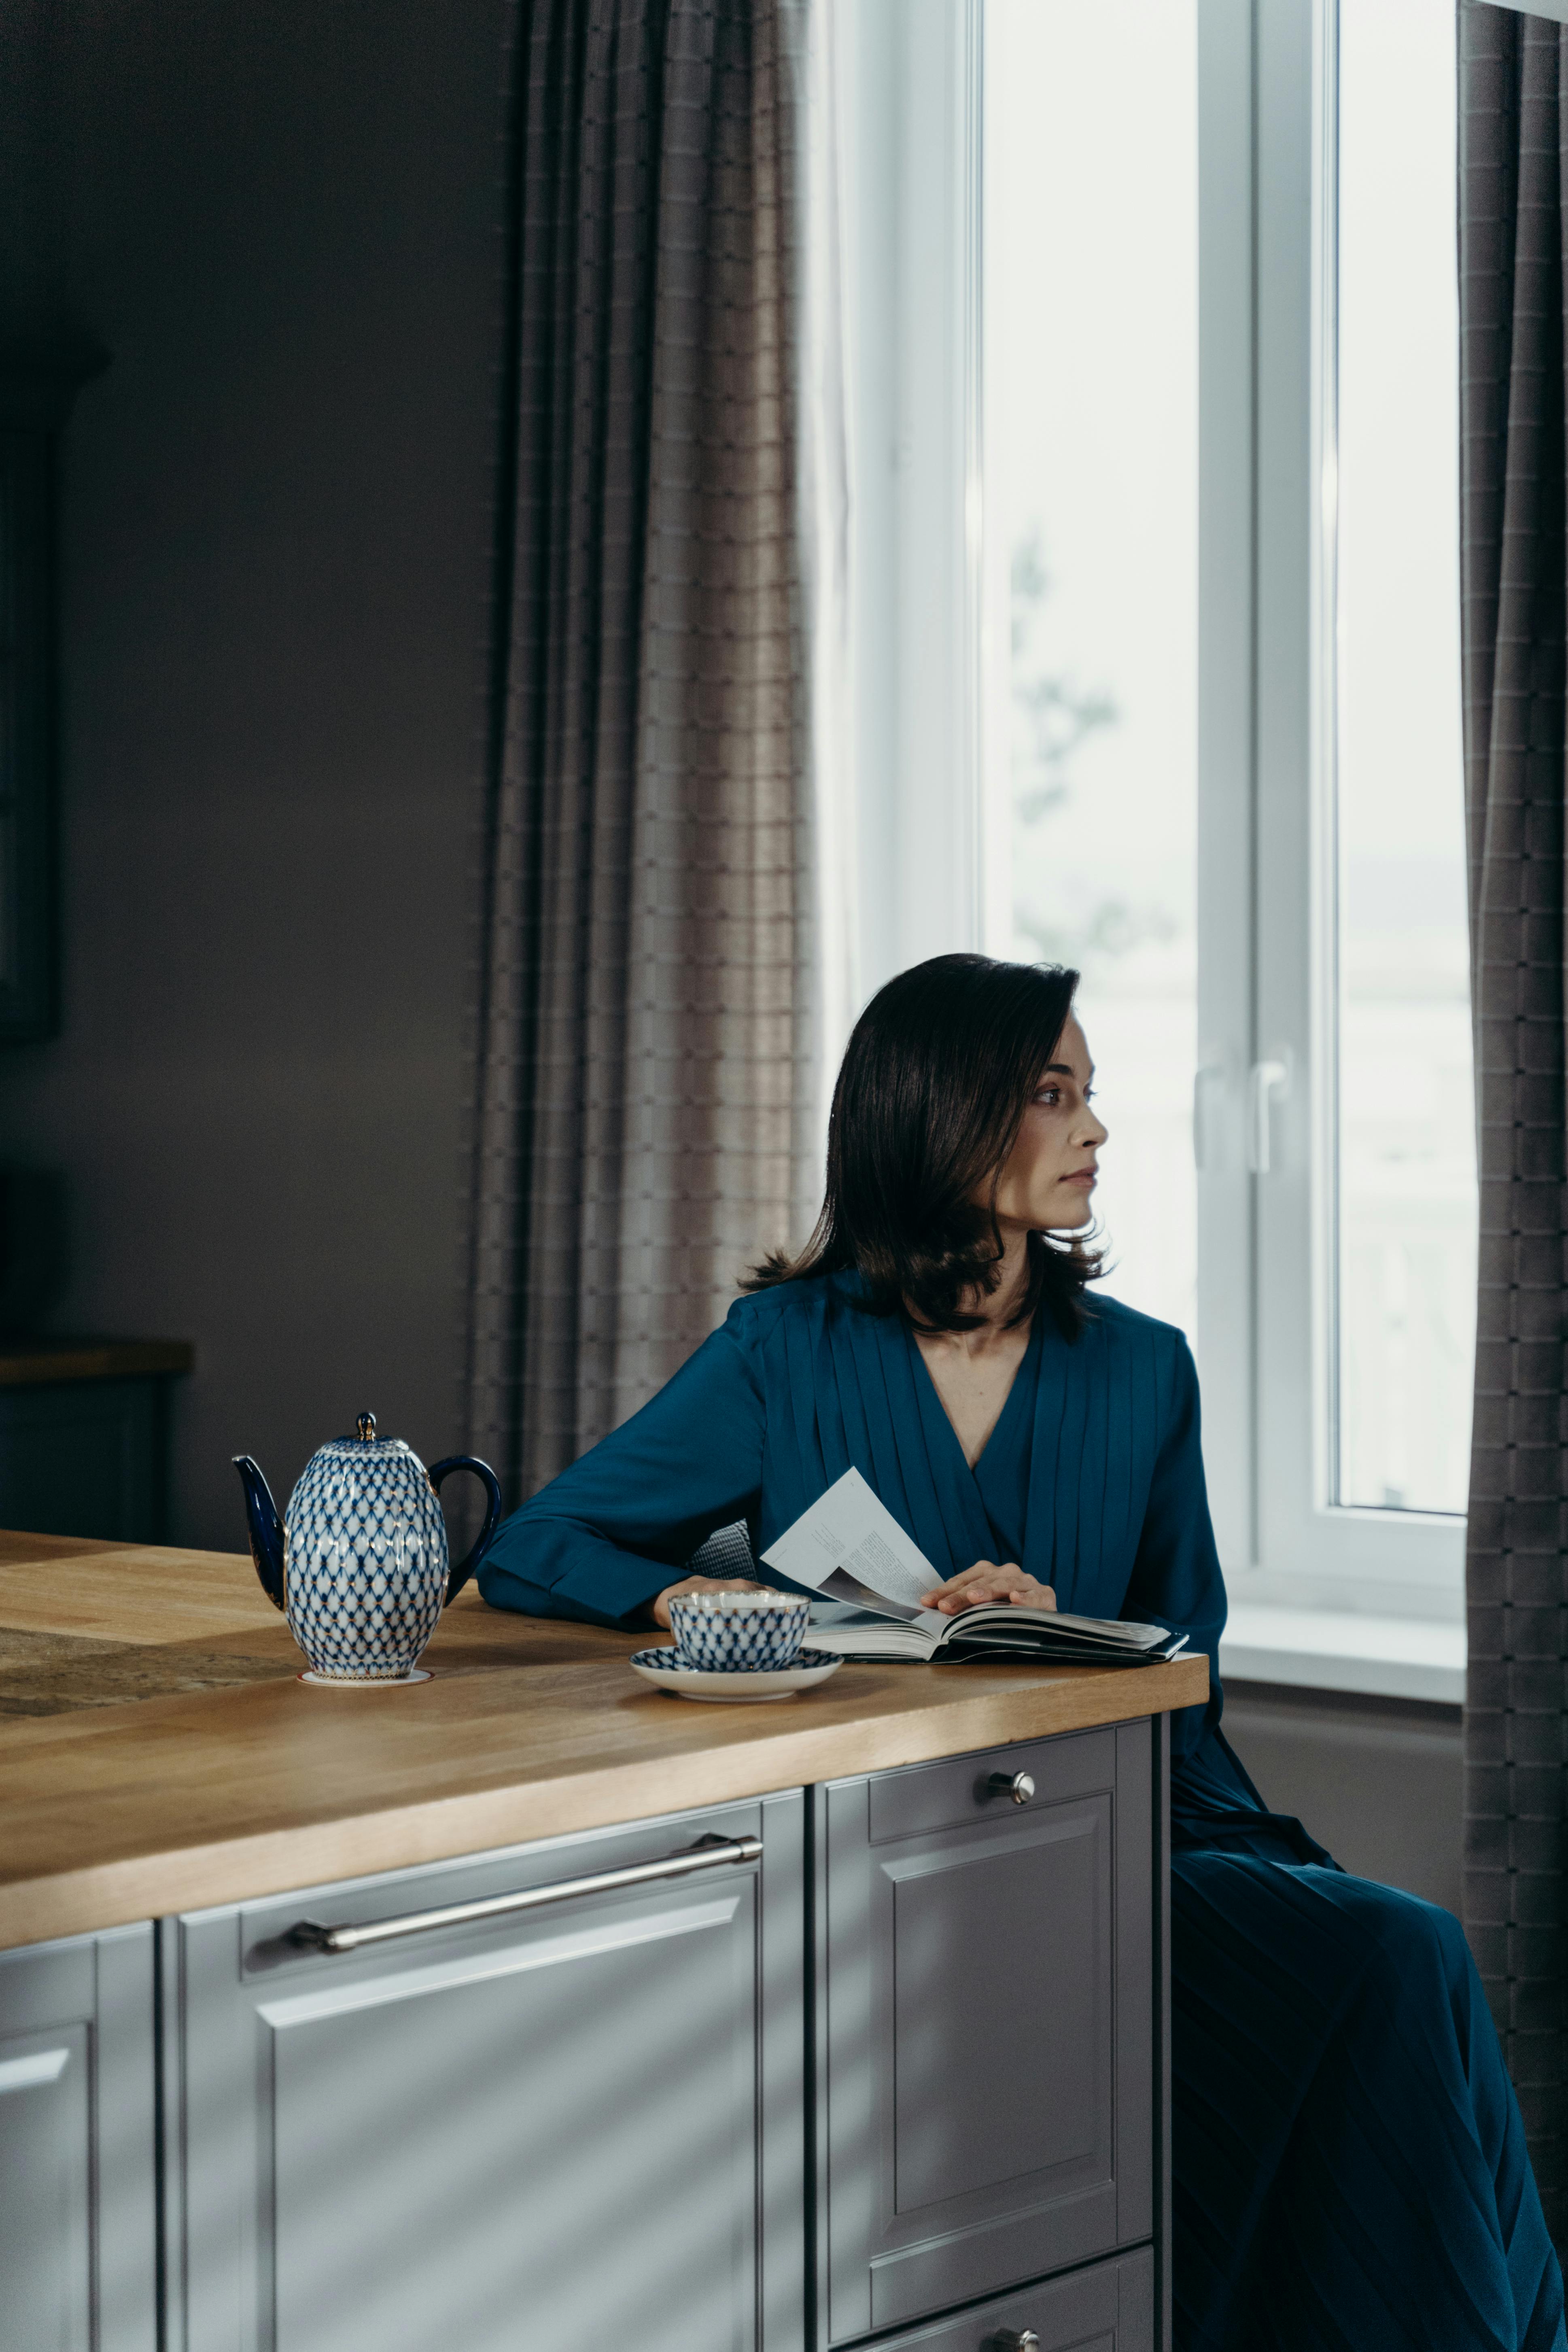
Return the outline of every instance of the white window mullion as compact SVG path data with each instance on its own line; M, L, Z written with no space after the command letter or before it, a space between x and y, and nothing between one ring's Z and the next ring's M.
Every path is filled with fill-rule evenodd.
M1312 1026L1313 765L1318 742L1312 696L1316 504L1313 304L1313 8L1310 0L1276 0L1256 16L1257 291L1256 970L1251 1118L1255 1190L1258 1342L1258 1563L1267 1570L1307 1570L1315 1502L1314 1450L1318 1400L1314 1377L1315 1280L1312 1215L1314 1067ZM1282 1067L1283 1082L1266 1088L1262 1066Z
M1248 1172L1246 1114L1248 1072L1253 1060L1254 651L1254 256L1252 0L1204 0L1198 14L1199 330L1199 568L1198 1064L1194 1078L1194 1150L1197 1163L1198 1353L1203 1391L1205 1468L1221 1559L1232 1578L1257 1559L1254 1477L1256 1412L1253 1297L1253 1183Z
M979 675L977 159L974 138L980 19L978 0L857 0L839 26L848 124L844 163L850 401L850 582L858 884L858 996L861 1003L889 975L931 955L980 944L983 878L977 754Z

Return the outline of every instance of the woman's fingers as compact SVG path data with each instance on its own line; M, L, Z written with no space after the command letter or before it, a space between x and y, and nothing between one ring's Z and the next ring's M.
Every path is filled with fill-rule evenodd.
M922 1594L920 1605L950 1615L965 1608L994 1602L1049 1609L1056 1608L1054 1591L1024 1571L1016 1563L997 1564L982 1560Z
M963 1591L982 1577L994 1576L998 1572L995 1564L988 1561L982 1561L933 1587L921 1598L920 1606L931 1607L939 1605L942 1599Z
M965 1609L984 1605L1007 1605L1054 1611L1056 1607L1054 1591L1026 1577L1019 1581L992 1581L979 1580L935 1605L941 1613L955 1613Z

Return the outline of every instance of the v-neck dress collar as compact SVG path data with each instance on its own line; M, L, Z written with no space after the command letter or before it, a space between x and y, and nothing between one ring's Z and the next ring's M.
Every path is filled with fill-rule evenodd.
M952 1502L971 1538L980 1543L962 1565L982 1559L1022 1563L1026 1534L1030 1463L1032 1458L1044 1317L1037 1315L1000 1413L976 1465L970 1466L912 1333L900 1325L915 1387L927 1453L939 1483L949 1484Z
M999 1419L973 1472L996 1547L990 1555L995 1561L1023 1564L1028 1539L1028 1511L1039 1378L1045 1339L1043 1309L1036 1318L1026 1352Z

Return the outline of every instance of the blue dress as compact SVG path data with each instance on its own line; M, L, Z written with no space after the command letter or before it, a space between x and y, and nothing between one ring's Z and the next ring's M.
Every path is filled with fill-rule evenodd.
M1544 2224L1516 2101L1460 1927L1445 1910L1342 1872L1294 1821L1269 1813L1221 1733L1217 1680L1207 1705L1172 1718L1174 2271L1177 2345L1193 2352L1567 2352L1561 2274ZM785 1285L743 1300L658 1396L505 1523L479 1577L487 1601L535 1614L626 1624L716 1528L744 1518L757 1554L853 1464L945 1577L982 1559L1016 1561L1078 1613L1160 1621L1215 1659L1226 1603L1204 1491L1195 1371L1181 1332L1100 1297L1071 1344L1038 1316L1023 1365L978 1465L971 1470L910 1336L898 1319L865 1314L851 1275Z

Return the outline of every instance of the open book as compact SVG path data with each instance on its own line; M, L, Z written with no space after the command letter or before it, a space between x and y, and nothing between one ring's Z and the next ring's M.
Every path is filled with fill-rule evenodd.
M856 1469L851 1468L762 1555L767 1565L817 1592L808 1638L811 1647L861 1660L932 1662L1011 1657L1042 1662L1130 1665L1168 1660L1185 1646L1187 1637L1156 1625L1091 1619L1005 1603L979 1605L950 1616L919 1607L920 1595L943 1580Z

